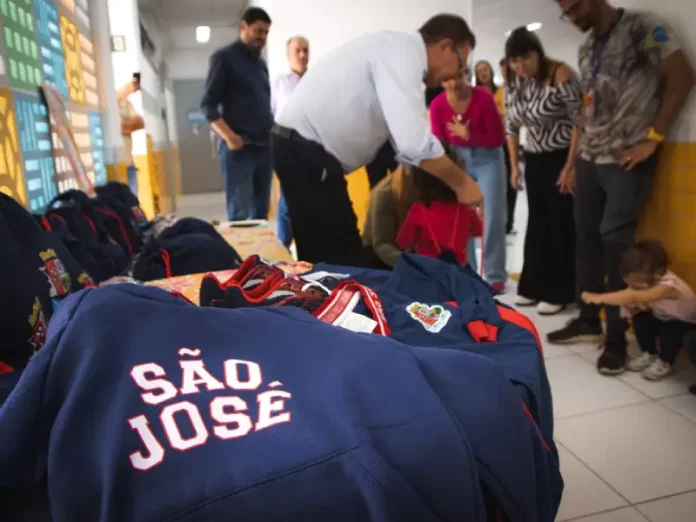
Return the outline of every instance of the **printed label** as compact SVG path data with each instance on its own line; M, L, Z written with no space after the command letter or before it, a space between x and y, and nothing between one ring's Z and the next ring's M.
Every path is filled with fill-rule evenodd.
M178 350L180 372L169 376L164 368L155 362L148 362L134 366L129 374L140 394L146 412L126 420L126 425L138 435L133 441L139 440L139 449L134 445L134 451L127 456L134 470L146 472L162 464L168 452L188 452L206 444L214 438L229 442L289 423L293 419L288 404L293 397L280 380L266 378L260 365L253 361L231 359L223 361L221 366L212 368L207 365L201 349L183 347ZM201 394L205 394L199 405L192 400ZM161 424L161 430L153 428L153 424Z
M448 323L452 314L441 305L434 305L432 306L416 302L407 306L406 309L411 317L418 322L430 333L439 333Z
M365 316L353 312L349 312L340 318L334 325L358 333L373 333L378 325L377 321Z

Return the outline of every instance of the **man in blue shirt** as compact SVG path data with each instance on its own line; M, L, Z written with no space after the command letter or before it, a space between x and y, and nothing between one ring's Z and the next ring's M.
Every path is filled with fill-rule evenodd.
M249 8L242 17L239 39L231 44L216 51L211 57L207 81L201 107L213 130L220 138L219 151L220 163L226 190L228 219L236 221L250 219L266 219L268 214L272 171L269 152L269 134L273 123L270 88L267 66L261 55L266 42L271 23L269 15L261 8Z

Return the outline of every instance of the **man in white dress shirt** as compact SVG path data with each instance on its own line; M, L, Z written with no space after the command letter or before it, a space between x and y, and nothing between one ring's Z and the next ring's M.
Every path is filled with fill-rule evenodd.
M367 263L344 175L370 162L387 140L392 140L399 162L419 166L443 180L454 189L462 203L479 204L482 198L480 190L474 181L445 155L442 144L433 136L425 116L424 85L434 86L461 73L475 44L475 37L465 21L457 15L441 14L432 18L415 33L382 32L360 36L330 52L305 75L281 112L277 115L272 137L273 167L280 181L289 208L299 259L311 262L322 262L363 267Z
M289 39L287 44L288 70L278 75L273 83L271 93L271 104L274 117L280 113L288 99L306 72L309 60L309 43L307 39L301 36L296 36ZM293 239L290 217L285 199L281 188L277 211L277 230L278 236L285 246L289 248Z

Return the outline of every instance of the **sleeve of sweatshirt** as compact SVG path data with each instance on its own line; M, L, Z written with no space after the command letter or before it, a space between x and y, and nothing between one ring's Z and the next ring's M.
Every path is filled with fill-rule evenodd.
M52 426L58 414L57 400L51 393L50 383L59 379L51 371L54 358L72 318L81 302L92 290L87 290L67 297L52 318L48 328L46 344L35 355L24 370L19 381L0 410L0 494L3 490L22 489L32 490L46 478L48 471L48 447L50 443ZM12 508L4 505L3 510Z

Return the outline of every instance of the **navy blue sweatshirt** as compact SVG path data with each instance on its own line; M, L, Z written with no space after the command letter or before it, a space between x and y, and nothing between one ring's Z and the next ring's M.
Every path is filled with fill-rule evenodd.
M204 95L201 103L201 107L208 121L211 122L223 118L233 131L241 136L247 144L267 145L273 121L271 109L271 94L267 65L261 57L249 50L243 42L238 40L233 43L216 51L211 57Z

